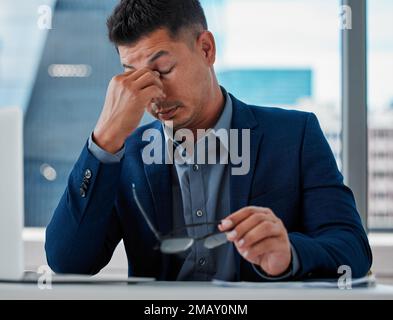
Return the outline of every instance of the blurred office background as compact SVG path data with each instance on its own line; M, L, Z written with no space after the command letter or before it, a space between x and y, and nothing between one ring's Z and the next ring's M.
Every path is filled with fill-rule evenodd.
M97 120L103 104L107 85L112 76L122 71L116 51L107 39L106 19L118 0L0 0L0 107L18 106L24 110L25 217L26 235L41 232L49 221L66 185L68 175ZM317 115L340 168L342 168L342 98L340 0L202 0L210 28L214 33L218 48L216 68L220 83L229 91L244 101L253 104L311 111ZM374 236L373 241L392 257L393 237L393 0L368 0L367 4L368 142L368 192L364 196L368 199L367 226ZM49 7L51 15L51 29L42 28L42 18ZM393 276L393 271L386 267L380 274ZM147 115L142 122L151 120ZM390 259L385 255L380 259Z

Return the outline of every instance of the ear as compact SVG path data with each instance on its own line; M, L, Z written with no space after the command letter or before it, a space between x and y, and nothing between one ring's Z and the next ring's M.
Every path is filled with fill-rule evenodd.
M202 54L207 64L211 66L214 64L216 56L216 49L215 40L213 34L209 31L203 31L199 36L197 40L197 44L198 48Z

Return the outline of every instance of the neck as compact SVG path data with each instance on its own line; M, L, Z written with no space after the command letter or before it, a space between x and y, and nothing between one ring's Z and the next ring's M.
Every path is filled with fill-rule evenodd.
M204 129L206 130L214 127L218 120L221 114L224 107L224 103L225 99L221 90L220 86L216 83L209 94L206 104L203 109L204 111L202 116L201 114L200 120L194 128L189 128L193 133L195 140L197 137L197 129Z

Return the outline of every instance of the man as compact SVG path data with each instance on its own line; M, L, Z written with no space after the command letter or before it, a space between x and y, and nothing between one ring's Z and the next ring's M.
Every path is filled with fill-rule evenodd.
M246 105L220 87L213 68L216 52L214 37L208 30L203 11L198 0L170 0L166 1L122 0L108 20L109 37L116 47L125 70L110 81L102 113L93 132L72 171L64 194L47 229L45 246L49 265L55 272L95 274L108 263L117 244L123 239L128 259L130 276L150 276L163 280L210 280L214 278L235 281L258 281L287 280L336 276L340 265L349 265L354 277L365 276L371 265L371 251L357 211L352 193L344 184L331 151L314 115L310 113ZM146 141L145 132L153 130L158 133L153 141L162 141L164 154L171 154L183 141L176 141L170 132L189 129L196 145L200 144L198 129L214 129L205 133L229 154L233 146L213 132L237 130L243 134L250 133L243 146L249 169L243 174L233 174L234 163L147 163L145 150L152 140ZM194 239L186 249L171 255L156 248L157 240L162 241L162 235L170 234L172 230L183 230L181 236ZM208 233L222 231L229 241L214 248L207 248L203 240ZM145 110L158 120L138 128ZM185 148L185 157L196 155ZM221 220L217 230L212 221ZM139 200L132 195L132 184ZM142 214L146 210L147 220Z

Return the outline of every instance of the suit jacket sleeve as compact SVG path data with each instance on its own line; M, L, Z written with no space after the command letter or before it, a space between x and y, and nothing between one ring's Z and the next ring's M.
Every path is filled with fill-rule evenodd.
M122 237L121 230L116 210L114 205L121 172L121 163L102 163L90 152L86 144L78 160L70 173L67 187L46 230L46 238L45 247L48 263L53 271L60 273L95 274L109 262L114 250ZM80 191L82 186L86 191Z
M350 189L343 184L343 178L337 167L335 159L319 125L318 121L314 114L309 114L304 131L301 154L301 186L303 195L301 213L302 228L301 232L293 232L289 234L290 241L295 248L298 255L300 264L296 277L323 277L340 276L337 269L342 265L350 266L352 273L352 277L361 277L367 273L372 263L372 256L366 233L363 228L356 207L354 197Z

